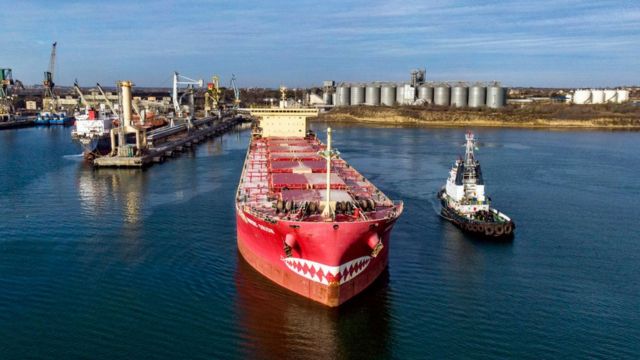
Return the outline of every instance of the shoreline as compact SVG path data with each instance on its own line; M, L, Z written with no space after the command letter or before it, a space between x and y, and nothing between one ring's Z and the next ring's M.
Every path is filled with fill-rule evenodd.
M607 116L584 119L561 118L536 116L532 114L522 115L497 112L489 113L462 111L443 111L427 109L413 109L387 108L371 109L346 108L342 109L335 109L329 112L320 114L314 121L321 122L354 123L387 125L405 127L478 127L511 128L560 129L579 129L640 130L640 117L633 116Z

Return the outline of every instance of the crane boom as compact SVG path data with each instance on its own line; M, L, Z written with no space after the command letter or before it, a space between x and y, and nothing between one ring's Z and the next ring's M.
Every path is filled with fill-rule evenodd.
M74 88L75 90L78 94L81 100L85 107L90 107L89 103L85 99L81 90L76 81L74 84Z
M117 112L116 112L112 102L109 100L100 84L98 83L96 84L99 91L105 100L106 103L109 108L113 114L117 114Z

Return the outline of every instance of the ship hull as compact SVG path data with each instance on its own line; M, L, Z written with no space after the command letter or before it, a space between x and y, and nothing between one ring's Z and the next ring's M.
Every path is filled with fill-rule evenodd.
M374 282L387 266L388 258L390 234L396 218L361 222L323 222L319 223L279 221L275 224L261 219L237 207L236 212L238 248L244 259L257 271L275 283L293 292L330 307L339 306L361 292ZM375 231L384 246L373 258L371 248L367 241ZM286 234L294 234L296 243L288 257L284 248Z
M511 220L503 223L491 222L487 222L472 220L460 214L454 209L448 206L446 202L442 199L441 192L438 196L441 202L441 216L454 224L464 232L474 236L474 237L489 241L506 242L513 240L515 229L515 223Z

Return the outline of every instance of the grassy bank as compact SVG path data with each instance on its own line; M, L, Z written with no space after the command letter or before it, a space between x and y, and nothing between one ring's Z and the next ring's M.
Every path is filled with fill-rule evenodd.
M318 121L335 122L356 122L400 125L411 126L438 126L449 127L454 126L467 127L471 126L502 127L570 128L640 129L640 108L627 104L585 105L538 104L519 108L509 107L500 110L480 109L455 109L440 107L407 106L401 107L371 107L361 106L336 108L319 116Z

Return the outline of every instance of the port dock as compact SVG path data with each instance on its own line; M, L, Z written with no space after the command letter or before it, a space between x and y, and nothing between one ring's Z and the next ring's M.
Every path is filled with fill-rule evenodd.
M9 129L19 128L30 127L35 125L35 119L31 117L28 118L12 119L4 121L0 120L0 130Z
M155 163L160 163L182 152L194 147L199 143L207 139L222 135L241 123L249 120L240 115L231 115L223 118L209 117L193 121L192 128L185 124L177 126L161 128L148 134L146 138L147 147L136 156L132 150L128 154L122 151L123 155L97 157L93 162L93 167L109 167L142 168L149 166Z

